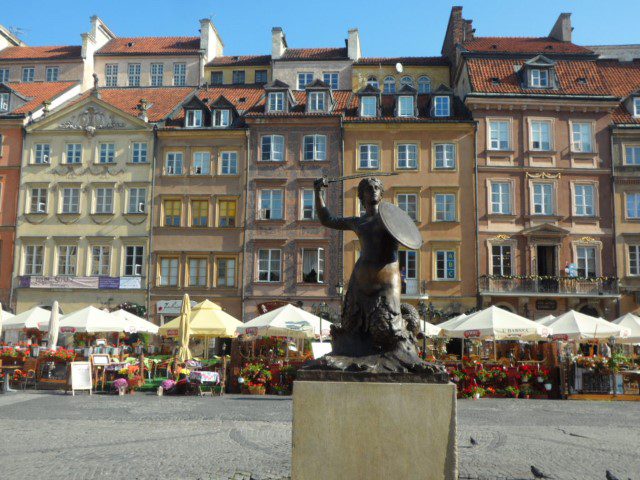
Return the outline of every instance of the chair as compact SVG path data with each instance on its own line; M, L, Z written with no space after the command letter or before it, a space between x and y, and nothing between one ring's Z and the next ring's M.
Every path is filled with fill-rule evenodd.
M36 369L37 365L37 360L34 358L26 358L23 368L26 374L22 381L22 389L25 391L30 384L34 388L32 389L37 389Z

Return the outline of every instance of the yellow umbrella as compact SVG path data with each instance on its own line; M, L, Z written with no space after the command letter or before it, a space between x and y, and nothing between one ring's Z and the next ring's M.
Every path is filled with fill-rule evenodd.
M189 319L189 329L191 335L198 336L232 338L236 336L236 328L243 323L222 310L220 306L213 302L206 300L192 307ZM181 320L181 316L175 318L158 329L160 335L171 337L179 337L179 329Z
M189 295L184 294L181 310L179 331L178 336L180 345L178 355L179 361L184 362L192 358L192 356L189 347L189 340L190 334L189 319L191 311Z

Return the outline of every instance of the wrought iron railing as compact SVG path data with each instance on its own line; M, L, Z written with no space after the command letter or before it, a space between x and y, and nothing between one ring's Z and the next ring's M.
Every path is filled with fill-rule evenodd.
M618 278L612 277L582 278L539 276L485 276L479 277L479 289L481 293L502 294L527 294L531 295L540 294L550 294L584 296L610 296L619 294Z

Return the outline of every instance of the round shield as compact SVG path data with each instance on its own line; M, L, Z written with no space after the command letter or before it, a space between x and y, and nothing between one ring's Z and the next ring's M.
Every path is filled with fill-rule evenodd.
M379 211L381 219L384 225L393 238L398 241L401 245L411 249L418 249L423 245L423 240L421 235L413 220L409 216L406 212L397 206L388 202L381 202L379 206Z

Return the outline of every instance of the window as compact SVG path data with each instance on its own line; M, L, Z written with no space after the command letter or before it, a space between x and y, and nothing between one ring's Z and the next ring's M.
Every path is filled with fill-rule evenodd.
M35 78L35 68L33 67L23 67L22 70L22 82L33 82Z
M99 214L113 214L113 188L96 188L96 204L94 213Z
M50 164L50 144L35 144L35 155L34 162L37 164Z
M267 220L283 220L283 191L276 189L265 189L260 192L260 219Z
M7 68L0 68L0 83L5 83L9 82L9 69Z
M339 73L337 72L324 72L323 75L323 81L328 85L329 85L332 90L337 90L339 87ZM377 80L376 83L377 85Z
M78 188L64 188L62 191L62 208L61 212L67 214L75 214L79 213L80 189Z
M230 110L226 109L215 109L213 112L213 127L228 127L230 124Z
M592 123L572 123L572 150L575 152L592 152Z
M309 111L325 111L325 92L309 92Z
M392 76L388 76L384 78L383 85L383 93L388 94L392 94L396 93L396 81L394 77Z
M115 161L115 143L101 143L99 147L99 163L103 164L114 163Z
M531 87L545 88L549 86L549 74L548 70L544 69L531 69L530 74L531 83Z
M633 106L634 116L638 117L639 115L640 117L640 97L634 97L633 100Z
M243 70L234 70L232 73L232 83L236 85L243 84L245 83L245 71Z
M304 147L304 161L322 161L326 160L326 135L308 135L304 137L303 141Z
M640 165L640 146L626 146L625 150L624 165Z
M138 213L144 213L146 210L146 188L130 188L129 191L129 195L127 213L133 214Z
M211 158L209 152L195 152L193 158L193 175L210 175L210 170Z
M173 82L174 86L186 86L186 63L174 63L174 69Z
M535 120L531 122L531 128L532 142L531 146L532 150L548 151L551 150L550 131L551 123L548 121L535 121Z
M258 84L266 84L268 81L268 71L266 70L256 70L255 73L255 83Z
M30 198L30 204L29 213L47 213L47 188L32 188Z
M297 89L300 90L304 90L309 83L310 85L313 81L313 73L309 72L299 72L297 76L297 82L298 84Z
M434 99L434 115L437 117L446 117L450 116L450 96L436 96Z
M117 86L118 80L118 64L106 64L105 67L105 83L106 87L113 87Z
M258 281L265 282L281 282L281 251L278 249L260 249L258 252Z
M151 63L151 86L163 86L164 64L160 63Z
M539 215L552 215L554 210L553 207L553 185L546 183L538 183L534 185L534 214Z
M183 152L169 152L166 157L165 170L165 175L183 175Z
M594 185L575 185L574 190L575 214L579 216L594 216Z
M262 137L261 144L262 144L261 159L263 161L269 161L280 162L284 161L284 137L279 135L268 135Z
M235 287L236 260L232 258L219 258L215 261L217 262L216 268L217 272L216 285L218 287Z
M209 205L208 200L192 200L191 203L191 222L192 226L197 227L208 227Z
M301 192L301 220L312 220L316 219L315 200L315 194L313 189L303 189Z
M496 214L510 215L512 213L511 208L511 184L508 182L491 182L491 213Z
M640 219L640 193L628 193L626 196L626 217L629 219Z
M133 149L132 160L133 163L147 163L148 159L148 147L147 143L143 142L134 142L132 146Z
M92 246L91 250L92 254L91 275L96 276L110 276L110 270L111 246Z
M317 248L315 249L302 249L302 279L303 283L324 283L325 252L323 248Z
M418 198L417 194L398 194L396 197L398 207L405 211L409 216L412 220L417 221L417 214Z
M511 246L507 245L494 245L491 247L492 261L492 275L499 276L510 276L512 273L512 261Z
M64 246L58 246L58 254L57 271L57 275L66 276L72 276L76 274L77 258L77 246L73 245L66 245Z
M237 152L233 151L229 151L225 152L224 151L220 153L221 157L220 174L223 175L238 175L238 163Z
M24 275L43 275L43 261L44 247L41 245L27 245L25 248L25 258Z
M408 86L412 87L414 86L413 79L409 76L403 76L400 80L400 86Z
M0 112L5 112L9 110L9 104L10 94L8 93L0 93Z
M456 280L456 252L449 250L443 250L441 251L436 251L436 280Z
M435 221L456 221L456 198L455 194L435 194Z
M363 96L360 100L360 115L363 117L377 117L377 98L373 96Z
M208 263L206 258L191 258L188 260L189 278L189 286L196 286L205 287L207 284L207 275Z
M128 85L135 87L140 86L141 64L128 64Z
M640 276L640 245L629 245L629 275L634 276Z
M67 144L66 153L66 163L71 164L80 164L82 161L82 144Z
M144 247L142 246L127 246L125 250L125 276L141 276L142 274L143 263Z
M510 122L505 120L491 120L489 123L490 146L488 147L492 150L509 150L510 146Z
M361 144L359 147L359 169L375 169L379 168L379 146L376 144Z
M268 112L280 112L284 111L284 92L270 92L268 95Z
M414 96L400 96L398 100L398 116L410 117L415 115L414 104Z
M430 93L431 89L431 81L429 77L425 76L422 76L418 78L418 93L421 94L426 94Z
M596 247L577 247L578 267L578 276L584 278L592 278L596 277Z
M203 116L202 114L202 110L187 110L186 115L186 128L193 128L202 127L202 120Z
M178 281L179 259L175 258L160 258L160 286L178 286Z
M435 169L454 169L456 160L456 148L455 144L435 144Z
M164 200L163 204L164 210L164 226L179 227L181 223L181 217L182 205L180 200L172 200Z
M373 76L369 76L367 80L367 85L377 88L379 88L379 83L377 77Z
M45 77L47 82L57 82L59 79L59 67L55 66L53 67L47 67L45 71Z
M221 71L212 71L210 75L210 83L213 85L222 85L223 83L223 72Z
M418 144L397 144L397 160L399 169L417 169L418 165Z
M218 227L236 227L236 219L237 201L233 199L229 199L225 200L218 200Z

